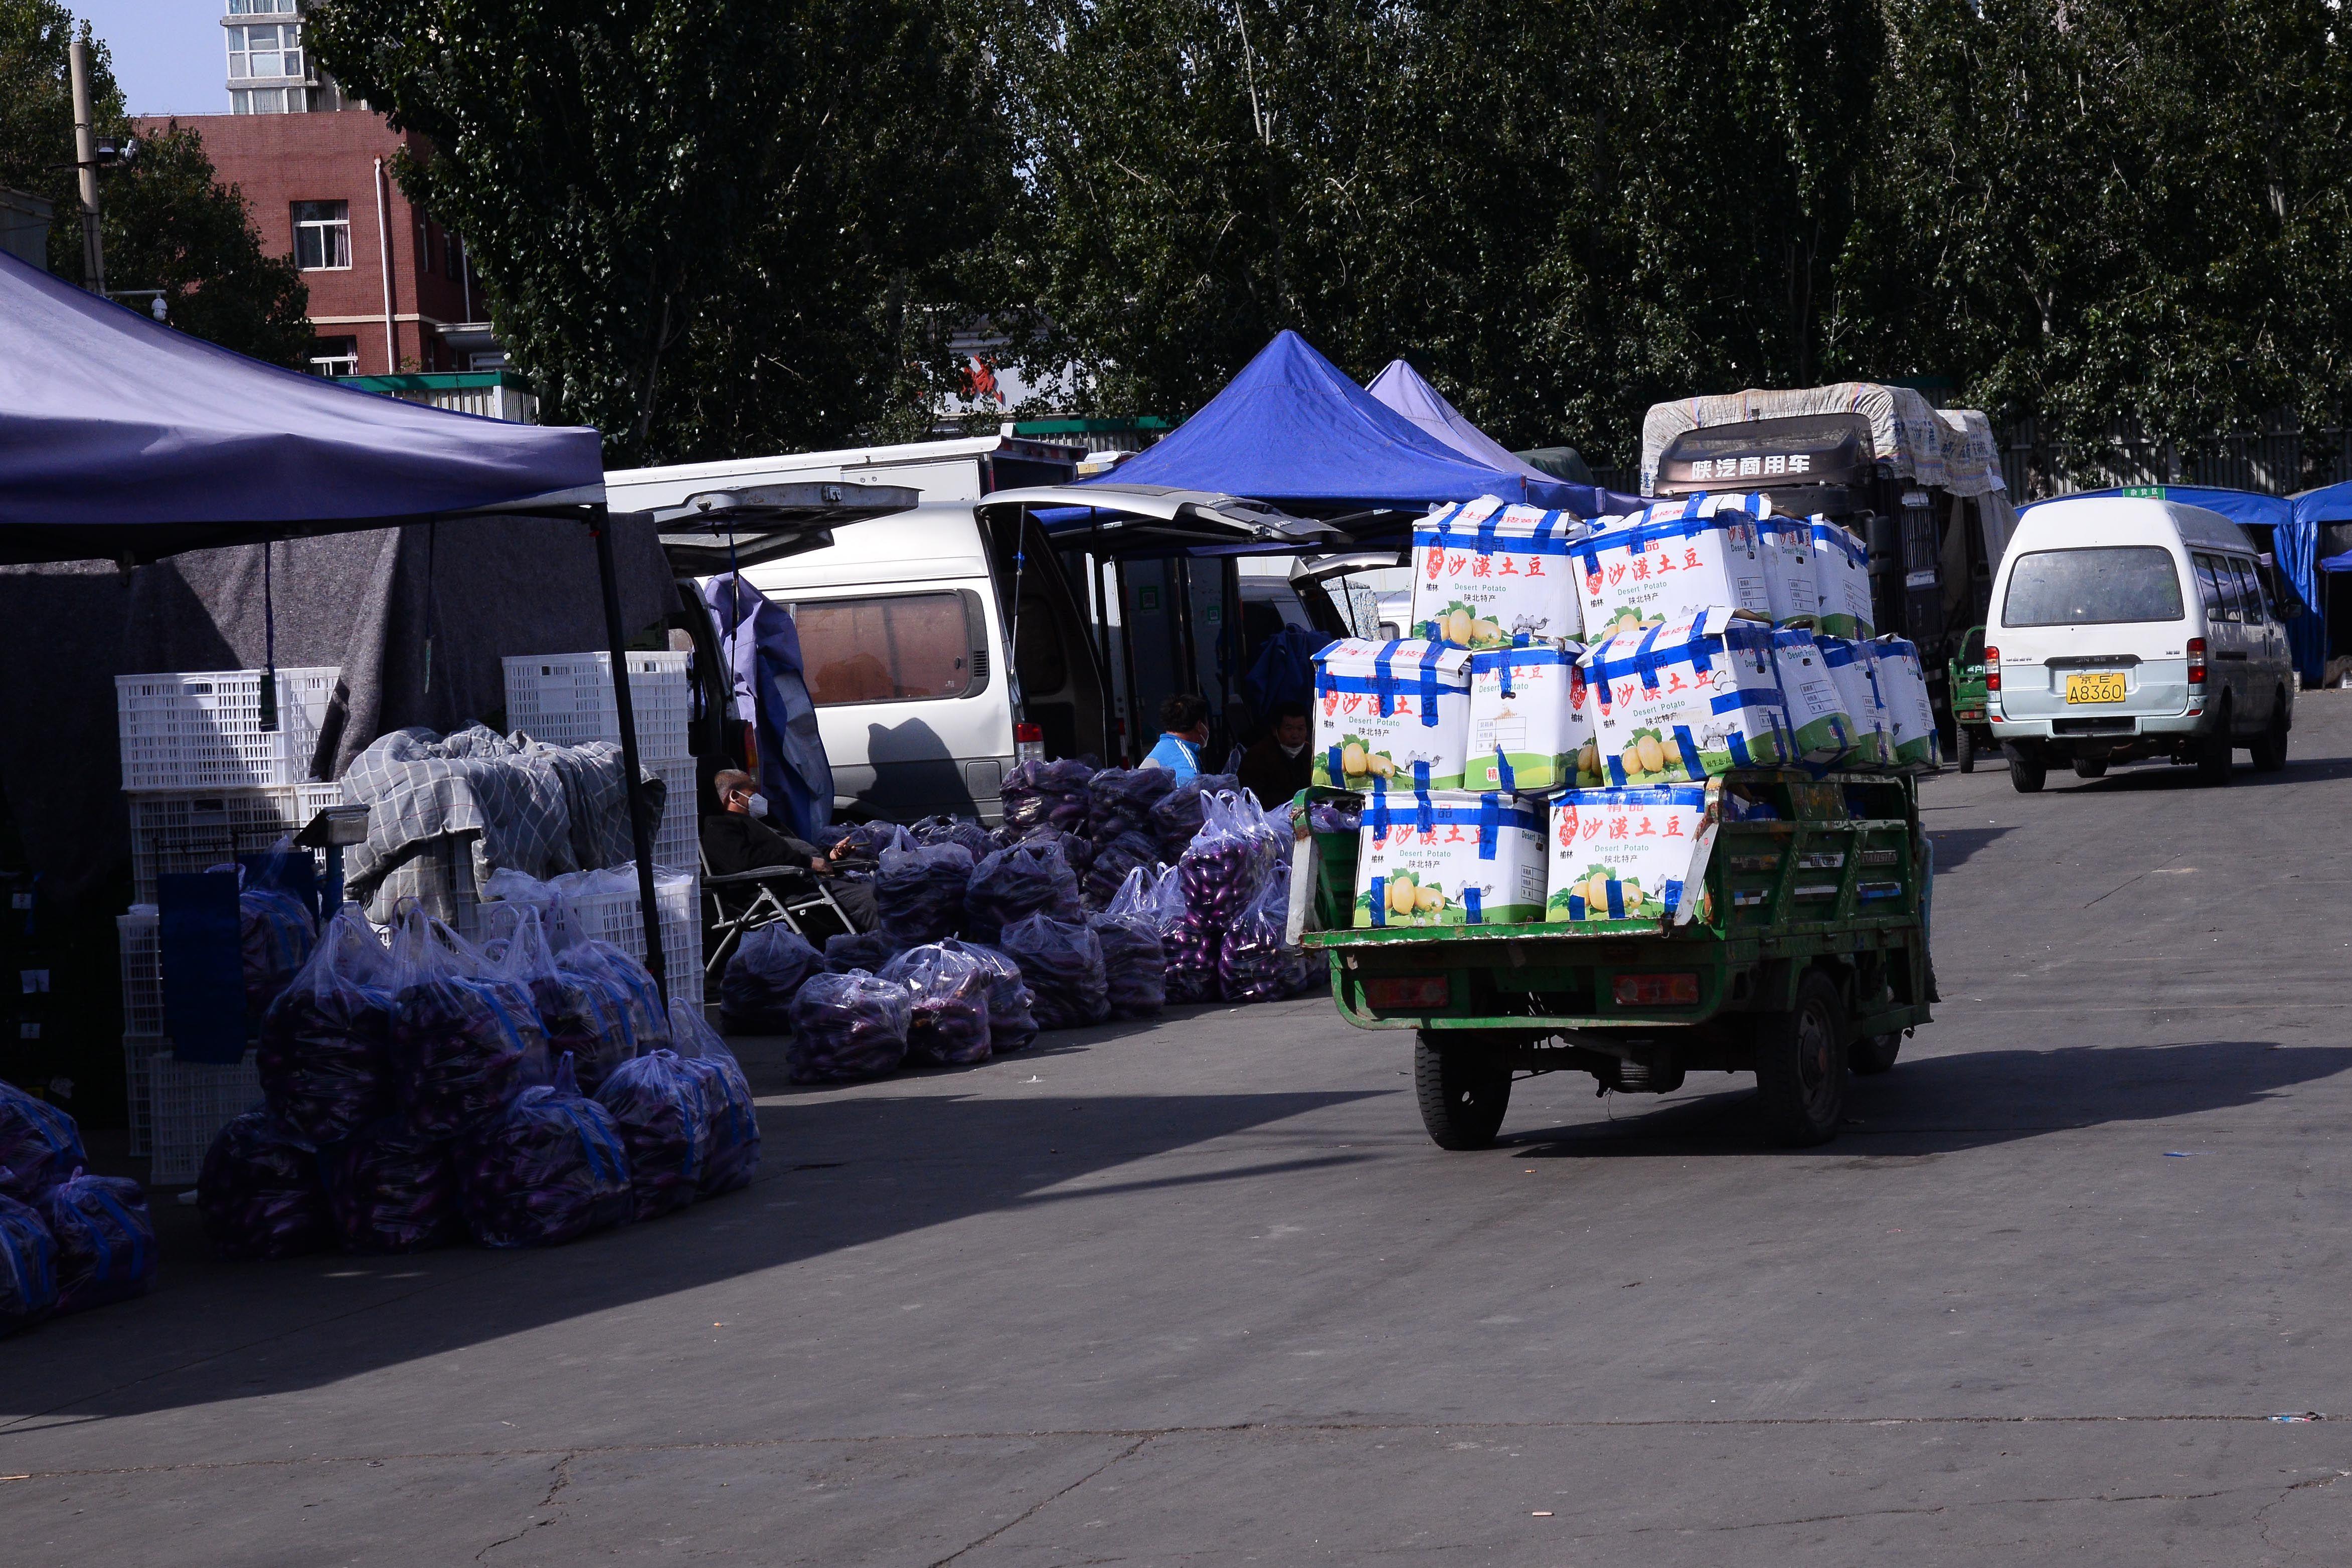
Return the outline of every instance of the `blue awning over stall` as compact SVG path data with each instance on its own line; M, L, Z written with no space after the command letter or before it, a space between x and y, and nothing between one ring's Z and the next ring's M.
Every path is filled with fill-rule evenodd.
M189 336L0 253L0 564L82 559L157 559L186 549L376 528L436 517L603 501L603 461L597 432L514 424L425 407L264 364Z
M1161 441L1104 476L1118 484L1160 486L1245 497L1300 516L1337 519L1356 536L1401 532L1406 522L1433 506L1492 495L1588 517L1640 507L1640 498L1483 465L1460 453L1372 397L1293 330L1279 333L1217 396Z

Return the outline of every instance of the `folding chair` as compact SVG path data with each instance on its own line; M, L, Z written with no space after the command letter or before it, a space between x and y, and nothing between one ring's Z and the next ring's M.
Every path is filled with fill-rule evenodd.
M701 885L705 907L706 983L716 984L744 932L780 922L820 948L830 936L855 932L855 925L833 898L823 879L809 870L789 866L767 867L725 875L712 873L703 854Z

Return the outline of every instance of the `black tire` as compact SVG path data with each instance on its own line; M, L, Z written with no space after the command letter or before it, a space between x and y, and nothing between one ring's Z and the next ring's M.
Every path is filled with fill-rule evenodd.
M1869 1076L1885 1072L1895 1065L1903 1041L1903 1034L1899 1030L1873 1036L1856 1036L1848 1049L1848 1068L1855 1075Z
M1957 727L1955 751L1958 768L1963 775L1974 772L1976 753L1973 736L1966 724Z
M1451 1151L1470 1151L1492 1146L1507 1109L1511 1085L1511 1071L1497 1053L1464 1043L1442 1050L1424 1034L1415 1039L1414 1076L1417 1099L1427 1134L1439 1147Z
M2283 692L2276 695L2272 717L2262 735L2255 739L2250 747L2252 765L2256 773L2273 773L2284 769L2288 759L2289 728L2287 717L2287 698Z
M2046 781L2048 765L2038 758L2029 758L2021 752L2011 751L2009 758L2010 775L2013 789L2020 794L2041 793Z
M2213 732L2201 745L2195 766L2197 782L2203 787L2225 787L2230 783L2233 772L2235 738L2232 730L2232 715L2225 705L2216 716Z
M1819 971L1811 971L1801 980L1791 1012L1760 1015L1756 1029L1755 1050L1760 1117L1768 1137L1785 1147L1820 1145L1834 1136L1842 1120L1847 1071L1845 1019L1836 987Z
M2078 758L2073 762L2073 770L2078 778L2088 780L2100 779L2105 776L2109 764L2105 758Z

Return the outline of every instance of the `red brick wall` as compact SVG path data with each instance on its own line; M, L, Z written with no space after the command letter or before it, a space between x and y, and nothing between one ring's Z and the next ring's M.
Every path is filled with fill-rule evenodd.
M142 134L174 125L198 132L221 183L239 188L267 251L292 256L292 202L344 200L351 214L351 268L305 271L310 316L320 338L356 338L362 374L467 369L439 338L441 325L487 319L487 306L474 279L469 310L466 284L449 276L449 235L409 203L390 172L390 162L404 144L425 152L423 138L394 131L375 112L351 110L326 113L182 116L137 121ZM396 363L387 359L382 261L389 237ZM376 160L384 162L383 195L390 222L379 227Z

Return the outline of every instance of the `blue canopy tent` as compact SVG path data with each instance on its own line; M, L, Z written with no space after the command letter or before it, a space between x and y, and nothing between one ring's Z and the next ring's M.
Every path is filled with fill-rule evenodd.
M2221 487L2186 486L2126 486L2047 498L2021 509L2021 515L2053 499L2070 499L2084 496L2163 498L2211 510L2245 528L2268 531L2252 536L2258 544L2267 543L2277 569L2305 610L2285 624L2298 672L2307 685L2317 685L2324 677L2328 643L2315 544L2319 521L2352 519L2352 484L2286 497Z
M444 518L498 516L569 518L586 525L597 555L605 626L617 671L625 641L597 432L509 424L407 403L261 363L189 337L0 253L0 565L110 559L127 568L195 549L359 531ZM614 684L646 932L659 931L629 684ZM663 980L659 941L647 942L647 968Z
M1297 516L1329 520L1359 538L1403 533L1412 519L1435 505L1490 495L1587 517L1639 507L1639 498L1551 479L1537 471L1492 467L1456 450L1367 392L1293 330L1282 331L1211 401L1166 438L1119 465L1100 482L1224 493L1257 500ZM1049 533L1082 525L1087 514L1074 509L1043 517Z

